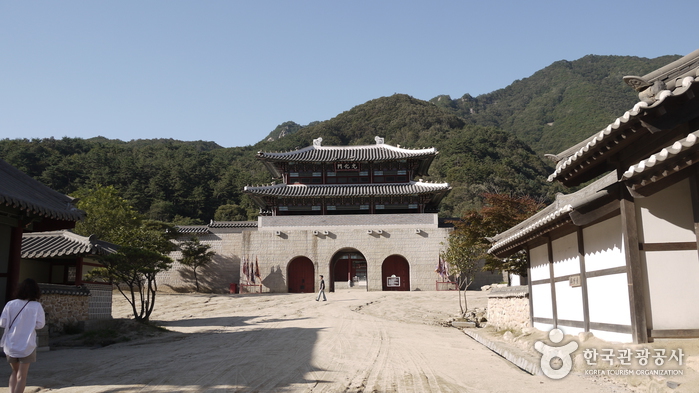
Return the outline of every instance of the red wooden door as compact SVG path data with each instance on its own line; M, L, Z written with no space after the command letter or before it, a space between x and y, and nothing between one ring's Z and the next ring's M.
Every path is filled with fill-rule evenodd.
M314 281L315 279L315 274L313 262L308 257L298 257L291 261L288 267L288 291L291 293L315 293Z
M406 259L401 256L393 255L385 259L382 265L382 289L385 291L410 291L410 268ZM392 278L392 282L400 281L399 286L388 286L388 278Z

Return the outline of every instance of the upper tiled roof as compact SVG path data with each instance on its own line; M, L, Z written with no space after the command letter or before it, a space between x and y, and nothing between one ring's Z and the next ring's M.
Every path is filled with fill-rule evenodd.
M19 209L28 213L59 220L68 221L77 221L86 216L84 212L76 208L73 204L74 199L51 189L37 181L0 159L0 204Z
M696 104L685 104L695 99L699 89L699 50L698 50L643 77L624 77L626 82L640 92L639 95L640 101L604 129L572 147L556 155L547 155L557 162L555 172L548 177L549 181L558 180L570 186L590 179L580 176L593 167L605 166L608 157L640 139L642 135L663 131L663 127L657 129L654 123L664 123L663 117L687 120L695 111ZM663 125L670 129L675 123L668 122ZM587 177L592 178L600 174L596 172ZM571 181L574 177L579 177L580 181Z
M68 256L100 255L104 255L113 253L117 251L118 246L108 242L97 240L94 235L87 237L78 235L66 230L59 231L24 233L22 237L21 258L26 259L46 258Z
M348 162L352 162L369 161L367 162L398 160L412 158L422 158L431 157L437 154L436 148L414 149L407 149L389 145L383 144L352 146L321 146L320 144L309 146L299 150L280 153L258 152L258 157L262 159L273 161L318 162L333 162L337 161Z
M248 186L243 190L246 192L262 196L287 197L353 197L427 194L442 191L447 191L451 189L448 183L408 182L410 183L350 185L295 185L279 184L267 186L252 187Z
M343 146L321 146L322 138L318 138L313 141L313 145L295 151L274 153L270 152L258 152L257 157L265 163L265 165L274 177L281 177L281 171L273 164L280 162L373 162L392 161L408 159L415 159L421 161L415 174L426 174L432 161L438 152L435 148L410 149L384 144L382 138L376 137L377 144L373 145Z

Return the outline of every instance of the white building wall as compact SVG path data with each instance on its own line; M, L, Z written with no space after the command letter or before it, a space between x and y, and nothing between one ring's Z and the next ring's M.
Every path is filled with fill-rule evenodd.
M582 323L584 322L582 291L582 287L571 287L568 280L555 282L555 288L557 309L558 327L567 334L576 334L584 330L583 328L568 326L559 320L576 321ZM553 261L554 277L562 277L579 274L580 272L580 263L578 251L577 233L571 233L552 242Z
M641 251L641 257L645 263L648 280L650 304L650 328L655 329L699 329L699 286L696 281L699 276L699 257L696 250L673 250L671 251ZM645 244L660 243L674 243L679 242L696 243L689 181L685 179L646 198L637 199L639 235L640 241Z
M628 288L627 274L624 272L610 275L594 276L587 275L587 283L589 314L591 323L601 323L631 326L631 315ZM586 273L626 266L625 253L623 243L621 216L617 216L583 229ZM591 329L596 336L608 341L631 342L633 338L631 334L613 332Z
M616 216L600 223L584 228L583 233L585 256L585 266L587 272L619 267L626 265L622 235L621 216Z
M532 284L530 293L534 318L546 318L553 319L553 314L552 301L550 283L544 283L542 284ZM544 244L537 247L530 249L530 278L532 283L537 281L550 279L550 274L548 256L548 245ZM554 325L545 324L538 322L534 322L533 325L535 328L547 331Z

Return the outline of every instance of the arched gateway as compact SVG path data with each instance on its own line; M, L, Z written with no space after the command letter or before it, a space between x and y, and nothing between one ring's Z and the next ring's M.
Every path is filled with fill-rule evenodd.
M410 265L404 257L397 255L392 255L385 259L382 265L382 290L387 291L410 291Z
M315 270L313 262L308 257L297 257L290 262L288 266L287 276L288 278L288 291L291 293L311 293L315 292L314 282L315 276Z
M367 290L367 263L365 258L358 250L347 250L336 254L333 258L331 264L331 270L332 274L331 283L331 291L338 289L360 289Z

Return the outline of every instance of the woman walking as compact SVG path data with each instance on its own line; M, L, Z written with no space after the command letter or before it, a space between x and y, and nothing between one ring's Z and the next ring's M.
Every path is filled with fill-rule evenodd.
M0 343L12 369L9 381L9 393L23 393L26 385L26 381L30 364L36 361L36 329L42 328L45 324L45 314L42 306L38 301L41 296L41 290L34 279L25 279L19 286L15 300L8 302L5 306L0 317L0 327L5 329Z

